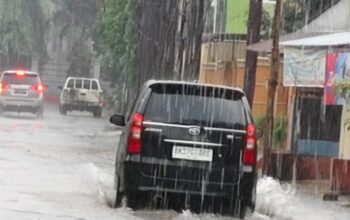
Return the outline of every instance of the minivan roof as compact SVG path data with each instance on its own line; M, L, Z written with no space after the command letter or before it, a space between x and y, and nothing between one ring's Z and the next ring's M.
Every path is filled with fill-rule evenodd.
M85 77L76 77L70 76L69 78L68 76L66 80L71 79L76 79L91 80L97 80L98 82L98 79L97 78Z
M7 71L3 71L3 73L8 73L15 74L19 72L22 72L26 74L36 75L40 75L36 72L21 70L5 70Z
M219 88L228 90L232 90L244 94L243 90L241 88L225 86L223 85L219 85L203 83L191 82L185 81L167 80L149 80L143 84L147 87L152 87L153 85L162 84L182 85L186 85L201 86L206 87Z

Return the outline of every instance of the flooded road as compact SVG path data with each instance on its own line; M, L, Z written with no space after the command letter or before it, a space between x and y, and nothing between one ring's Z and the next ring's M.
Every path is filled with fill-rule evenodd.
M31 219L65 219L69 220L118 219L160 219L186 220L232 219L232 218L207 214L197 215L187 211L180 214L173 211L155 211L147 210L135 212L127 208L114 209L109 206L112 202L114 195L113 186L114 158L119 132L109 123L107 118L95 118L89 114L75 112L62 117L58 112L58 107L49 105L45 107L44 119L37 119L30 114L7 113L0 118L0 219L12 219L16 220ZM259 181L258 190L257 212L246 219L350 219L350 210L331 203L325 203L311 196L299 194L289 185L280 185L277 181L267 178Z

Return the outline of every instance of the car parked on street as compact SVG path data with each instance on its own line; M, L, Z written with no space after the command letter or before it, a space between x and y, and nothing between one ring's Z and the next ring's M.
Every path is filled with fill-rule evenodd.
M167 204L172 195L177 195L173 198L182 198L186 201L178 204L191 204L192 199L198 199L196 205L200 204L200 210L208 203L214 206L220 205L215 212L226 213L244 218L246 211L254 210L255 204L257 175L256 171L257 141L258 132L252 118L250 107L242 90L229 87L187 82L173 81L148 81L143 86L130 112L126 118L122 115L114 115L110 118L110 122L116 125L124 127L117 150L115 176L116 201L115 206L120 206L122 198L126 196L129 206L133 207L138 201L143 201L144 198L151 198L144 203L161 199L163 204Z
M7 112L31 112L37 115L37 117L42 117L44 109L43 104L43 97L44 87L41 81L40 77L38 73L34 72L19 70L9 70L3 72L0 77L0 113Z
M80 111L87 111L92 112L95 117L101 117L102 113L103 101L103 90L102 90L98 79L93 78L73 77L68 77L64 85L60 94L59 103L59 110L61 114L66 115L67 111L71 111L75 110Z

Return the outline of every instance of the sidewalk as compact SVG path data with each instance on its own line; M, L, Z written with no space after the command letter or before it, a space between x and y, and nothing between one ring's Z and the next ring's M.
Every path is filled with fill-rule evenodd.
M325 194L329 194L333 192L331 192L330 181L328 180L305 180L303 181L297 181L296 187L298 195L299 194L307 194L315 197L321 200L323 200ZM335 201L326 201L329 202L333 202L340 206L348 208L350 208L350 196L349 194L347 195L338 195L338 199Z

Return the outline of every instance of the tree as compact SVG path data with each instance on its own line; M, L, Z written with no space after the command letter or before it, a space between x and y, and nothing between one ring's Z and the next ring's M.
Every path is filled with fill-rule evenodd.
M48 26L49 17L44 12L43 7L44 3L40 0L0 0L0 54L2 54L3 62L3 68L13 68L24 64L28 68L30 65L30 59L34 56L39 58L42 64L47 58L47 53L45 41L45 32Z
M262 11L261 24L261 31L260 36L264 39L269 39L271 38L272 30L272 19L270 15L267 11L263 9Z
M198 78L200 62L201 39L204 23L204 13L207 1L199 0L112 0L106 0L103 2L99 2L100 9L98 26L97 31L99 38L99 48L104 51L103 66L103 70L112 81L114 86L119 86L118 95L124 95L120 99L124 99L125 88L129 97L133 97L143 82L149 79L172 79L193 80Z
M262 14L262 0L251 0L249 10L248 26L247 37L247 45L251 45L260 41L261 16ZM251 106L253 105L253 101L254 97L256 80L256 69L258 53L254 51L247 51L246 58L246 64L244 82L244 90L247 96L247 98Z
M67 71L67 76L77 76L84 77L89 76L91 64L91 58L92 56L91 51L87 43L85 38L80 35L82 34L77 34L75 39L73 41L74 43L72 48L67 58L70 60L70 64Z
M309 21L317 16L333 5L339 2L339 0L285 0L283 4L283 33L290 33L295 31L301 28L309 22Z
M271 69L270 76L268 82L268 98L267 103L265 120L264 127L264 134L263 141L264 151L263 170L263 174L267 174L269 170L270 156L272 142L273 138L274 122L274 115L273 117L275 99L276 89L278 83L279 63L280 58L279 47L280 34L281 18L281 4L282 0L276 0L275 13L274 13L272 37L273 39L273 43L271 59Z
M54 10L50 24L54 25L56 31L58 31L60 40L65 39L69 46L69 51L67 59L70 63L68 69L67 75L84 76L90 76L91 59L94 55L92 52L93 49L91 45L95 39L95 27L97 16L97 5L95 0L63 0L59 1L54 1L56 10Z
M137 83L135 82L136 80L137 65L136 58L137 49L138 45L137 40L138 33L137 33L135 16L138 5L138 0L105 0L99 13L99 19L97 27L97 36L99 51L103 51L105 55L103 58L103 72L105 73L104 77L110 78L114 86L119 81L125 81L129 87L135 87Z

